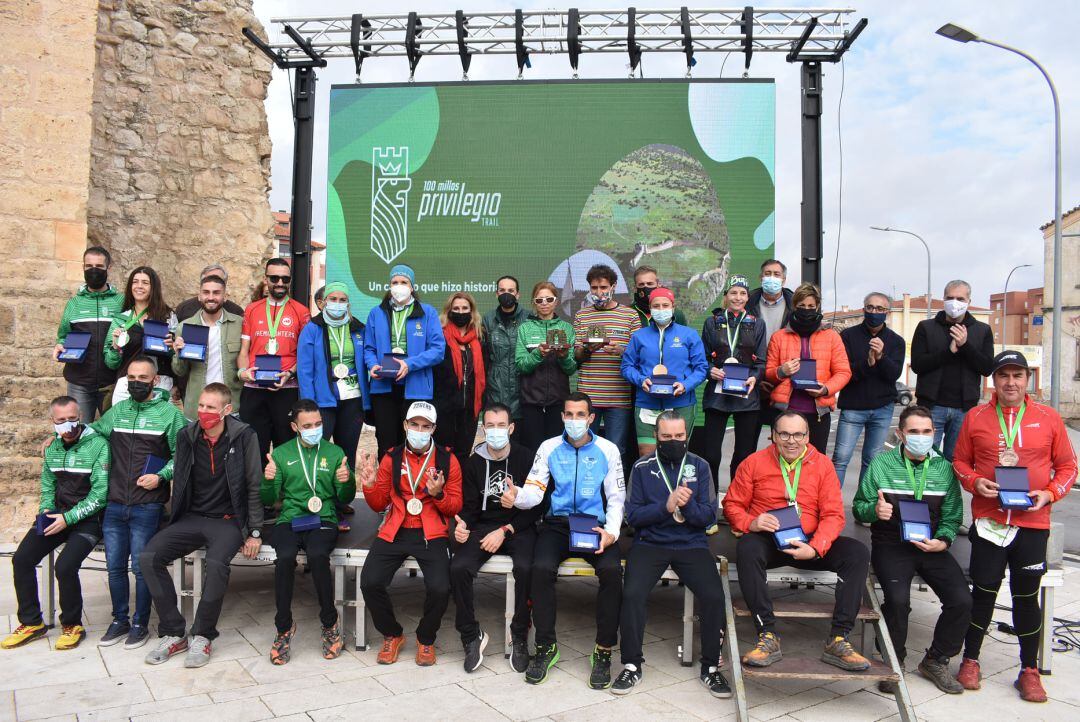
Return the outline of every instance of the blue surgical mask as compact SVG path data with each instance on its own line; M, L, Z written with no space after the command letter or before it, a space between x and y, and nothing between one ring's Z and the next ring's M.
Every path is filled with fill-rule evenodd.
M920 457L927 455L932 448L934 440L934 435L923 435L907 434L904 438L904 446L912 455Z
M300 430L300 436L303 442L309 446L314 446L319 444L323 437L323 428L321 425L316 427L303 429Z
M660 326L665 326L670 323L674 315L673 309L656 309L651 311L651 318Z
M421 450L427 447L430 442L432 436L431 432L422 431L418 431L411 429L407 429L407 440L409 445L415 450Z
M872 312L864 311L864 319L867 326L874 328L881 326L886 323L887 313Z
M761 282L762 288L765 292L771 295L779 293L782 288L782 282L780 278L768 276L762 278Z
M54 430L60 436L73 433L78 427L80 422L76 420L72 421L68 421L57 424L54 424Z
M324 311L329 321L343 321L348 317L349 302L341 302L329 301L325 304Z
M584 437L588 430L588 422L584 419L570 419L564 421L564 428L568 437L573 440L577 441Z
M487 428L484 430L485 436L485 440L488 446L495 450L500 450L506 447L509 442L509 430L506 428Z

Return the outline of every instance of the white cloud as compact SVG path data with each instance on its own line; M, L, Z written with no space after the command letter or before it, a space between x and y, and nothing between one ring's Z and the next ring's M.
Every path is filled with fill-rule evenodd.
M1042 240L1038 227L1053 215L1051 103L1048 88L1036 69L1022 58L982 44L961 45L936 36L933 30L949 20L1032 53L1055 77L1061 97L1065 210L1080 202L1080 191L1067 172L1080 163L1076 116L1071 110L1080 102L1080 61L1075 52L1074 30L1080 20L1080 5L1064 0L1030 3L990 3L968 0L930 4L873 0L857 4L857 15L871 22L846 59L844 68L825 66L823 135L825 242L823 274L827 305L831 305L838 216L839 159L837 105L843 72L843 203L840 264L838 270L839 303L858 304L868 290L925 293L925 250L912 238L868 230L870 224L907 228L925 237L932 250L935 293L952 277L965 277L973 284L975 302L986 304L990 293L1000 291L1010 267L1024 262L1036 266L1013 275L1013 289L1042 284ZM755 54L751 74L777 80L777 254L798 274L801 185L799 69L774 54ZM283 71L275 71L267 103L273 147L271 205L276 209L290 206L293 132L288 81ZM342 59L319 71L313 183L314 236L324 237L328 99L331 84L354 82L352 60ZM626 77L626 55L583 55L580 64L581 78ZM517 76L513 56L474 57L470 79L509 79ZM256 13L268 27L270 17L314 15L313 3L296 0L255 0ZM364 69L365 82L399 82L407 79L406 59L369 60ZM460 67L454 58L423 58L418 66L417 81L460 80ZM644 55L645 77L681 77L685 71L683 55ZM535 56L528 78L566 78L571 74L566 56ZM489 10L502 4L491 0L444 5L416 1L417 11ZM701 54L694 72L697 77L718 76L724 56ZM354 2L322 0L317 15L347 15L357 10ZM400 3L378 0L364 4L365 14L403 12ZM731 56L724 69L725 78L742 74L742 56ZM580 0L578 7L608 8L613 2ZM822 6L803 1L784 6ZM523 4L548 8L548 1Z

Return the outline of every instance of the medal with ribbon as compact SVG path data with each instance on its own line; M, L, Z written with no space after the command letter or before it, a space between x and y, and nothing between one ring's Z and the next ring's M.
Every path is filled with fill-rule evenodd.
M298 453L300 457L300 466L306 481L311 491L312 495L307 502L307 507L309 511L316 514L320 512L323 506L323 501L318 495L316 490L317 474L317 465L321 444L321 440L316 446L314 456L311 465L311 470L310 475L304 461L304 453L302 444L298 443Z
M672 484L664 468L663 463L658 452L656 458L657 465L662 479L670 492L674 492L675 488L681 484L683 475L685 468L686 454L679 464L679 471L675 483ZM676 508L672 516L677 523L685 523L685 517L679 507Z
M288 296L278 305L276 315L272 318L271 316L269 299L265 306L266 322L269 339L266 345L266 352L270 355L276 355L279 347L279 345L276 337L279 326L284 315L285 309L288 302Z
M405 470L413 497L409 499L406 505L406 509L409 514L416 516L421 515L423 508L422 500L415 496L420 482L434 453L434 443L429 450L422 461L420 468L416 476L413 476L407 456L408 451L405 452L404 462Z
M1021 423L1026 409L1026 403L1021 404L1016 414L1015 419L1011 426L1007 426L1004 417L1000 403L996 407L996 412L1006 448L999 453L999 465L1004 466L1016 466L1019 462L1019 456L1014 447L1021 427Z

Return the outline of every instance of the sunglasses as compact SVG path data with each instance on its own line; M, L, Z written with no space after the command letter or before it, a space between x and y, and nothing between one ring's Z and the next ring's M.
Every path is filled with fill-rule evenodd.
M282 284L289 283L292 277L288 275L267 275L267 279L272 283L277 284Z
M534 303L539 304L549 304L555 302L555 297L540 297L538 298L534 298Z

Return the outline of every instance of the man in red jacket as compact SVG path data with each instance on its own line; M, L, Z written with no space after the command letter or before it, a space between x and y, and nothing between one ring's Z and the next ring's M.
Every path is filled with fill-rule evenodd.
M748 666L767 667L783 658L765 574L768 569L784 566L834 572L838 575L831 632L821 660L851 672L869 669L870 662L854 650L847 638L855 623L861 602L869 565L869 549L859 541L839 535L845 526L844 508L837 476L829 458L809 444L809 426L804 417L795 411L784 411L776 417L772 427L772 445L747 457L739 467L723 502L723 512L733 531L741 534L736 550L738 578L742 594L753 617L758 634L757 644L741 659ZM807 542L795 540L781 550L774 534L782 529L776 511L798 519ZM793 506L794 515L786 510Z
M376 629L385 636L377 661L381 664L394 664L405 641L402 627L395 617L388 589L396 572L408 557L416 559L423 575L425 590L423 614L416 629L417 641L416 664L428 667L436 662L434 643L451 594L448 521L462 509L462 477L459 464L449 448L437 446L431 440L437 417L435 407L425 401L416 401L409 407L405 423L407 443L387 450L376 473L373 456L362 454L358 469L365 500L374 512L388 511L363 565L360 581L362 594Z
M1004 351L993 358L992 375L995 391L988 403L970 409L963 421L954 455L954 469L964 489L972 493L972 513L970 571L973 601L972 616L957 680L968 690L980 689L979 655L983 638L991 620L1006 565L1009 569L1014 626L1019 640L1021 671L1014 684L1025 701L1045 702L1047 698L1036 666L1042 619L1038 595L1046 564L1046 551L1050 522L1050 505L1062 499L1072 487L1077 477L1077 461L1061 417L1050 407L1034 402L1026 393L1030 372L1026 358L1017 351ZM1031 502L1030 508L1002 510L996 478L1002 467L1026 468Z

